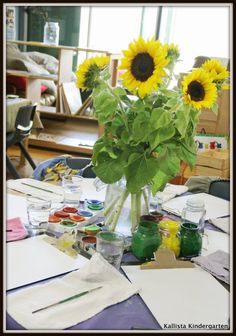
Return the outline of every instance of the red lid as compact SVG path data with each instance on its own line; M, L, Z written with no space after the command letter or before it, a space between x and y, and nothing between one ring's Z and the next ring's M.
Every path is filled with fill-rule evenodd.
M81 222L85 220L86 219L82 216L71 214L70 217L71 220L77 222Z
M58 223L62 220L60 218L54 215L49 215L49 217L48 221L52 223Z
M85 243L96 243L96 237L94 236L85 236L82 238L82 242Z
M61 218L65 218L69 217L69 214L64 212L65 211L58 210L60 211L57 211L53 214L56 216Z
M77 208L73 207L67 207L63 208L63 211L67 213L75 213L79 210Z

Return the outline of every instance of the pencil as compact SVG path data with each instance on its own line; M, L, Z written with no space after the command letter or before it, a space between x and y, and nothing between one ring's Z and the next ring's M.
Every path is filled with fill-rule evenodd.
M67 298L52 304L38 309L33 311L32 314L49 308L55 306L69 301L80 297L93 291L99 289L103 287L101 286L99 286L99 287L91 289L92 290L88 290L75 295L71 296Z

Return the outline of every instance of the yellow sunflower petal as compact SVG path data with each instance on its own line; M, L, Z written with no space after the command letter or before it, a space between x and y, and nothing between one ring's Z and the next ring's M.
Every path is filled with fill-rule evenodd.
M146 41L141 37L137 39L130 43L127 50L122 51L124 57L121 59L121 63L118 69L126 70L126 72L120 76L123 80L123 83L126 88L131 91L135 91L142 98L157 88L157 84L162 83L162 77L167 75L164 68L168 61L166 58L166 50L162 47L161 43L153 38Z
M217 96L217 90L216 85L212 82L212 78L210 76L206 71L201 68L193 70L189 75L185 76L182 82L183 99L185 103L197 109L205 107L210 108L216 100Z

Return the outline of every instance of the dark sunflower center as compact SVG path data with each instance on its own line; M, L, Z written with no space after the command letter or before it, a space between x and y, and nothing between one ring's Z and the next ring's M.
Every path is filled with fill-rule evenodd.
M141 81L141 82L145 82L153 73L154 69L154 62L152 57L147 53L138 53L134 58L132 62L131 68L131 72L135 79Z
M198 101L202 101L204 99L205 95L205 91L203 85L197 81L192 81L188 86L188 91L187 91L190 96L191 96L191 100Z

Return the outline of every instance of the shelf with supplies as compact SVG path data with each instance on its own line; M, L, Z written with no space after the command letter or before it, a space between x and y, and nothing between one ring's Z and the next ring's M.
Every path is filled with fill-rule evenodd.
M68 140L66 145L60 142L49 140L45 141L43 134L50 134L54 127L52 124L48 130L47 126L51 120L59 121L71 121L66 124L72 125L76 124L78 129L78 139L80 134L86 132L87 123L91 123L92 133L91 141L93 142L94 138L102 134L102 128L98 123L97 119L94 115L94 111L91 97L88 97L82 102L80 91L76 86L76 82L71 80L72 67L73 63L73 56L77 53L83 52L90 55L104 54L110 57L110 63L109 67L111 75L110 82L112 87L116 87L117 77L117 66L120 55L103 50L57 45L51 45L40 42L32 41L22 41L8 40L6 44L15 44L18 46L31 46L46 48L52 48L58 51L58 73L55 75L47 75L24 71L19 70L7 69L6 73L11 76L22 77L26 78L26 88L25 92L26 98L33 102L38 102L37 110L40 114L44 128L42 135L31 136L29 140L29 144L41 147L54 148L64 151L77 151L76 145L77 141ZM41 93L41 80L51 80L56 84L57 92L55 106L44 106L40 105ZM87 150L81 147L77 149L82 153L92 152L91 145ZM60 128L65 126L61 123ZM51 133L53 138L54 132Z

